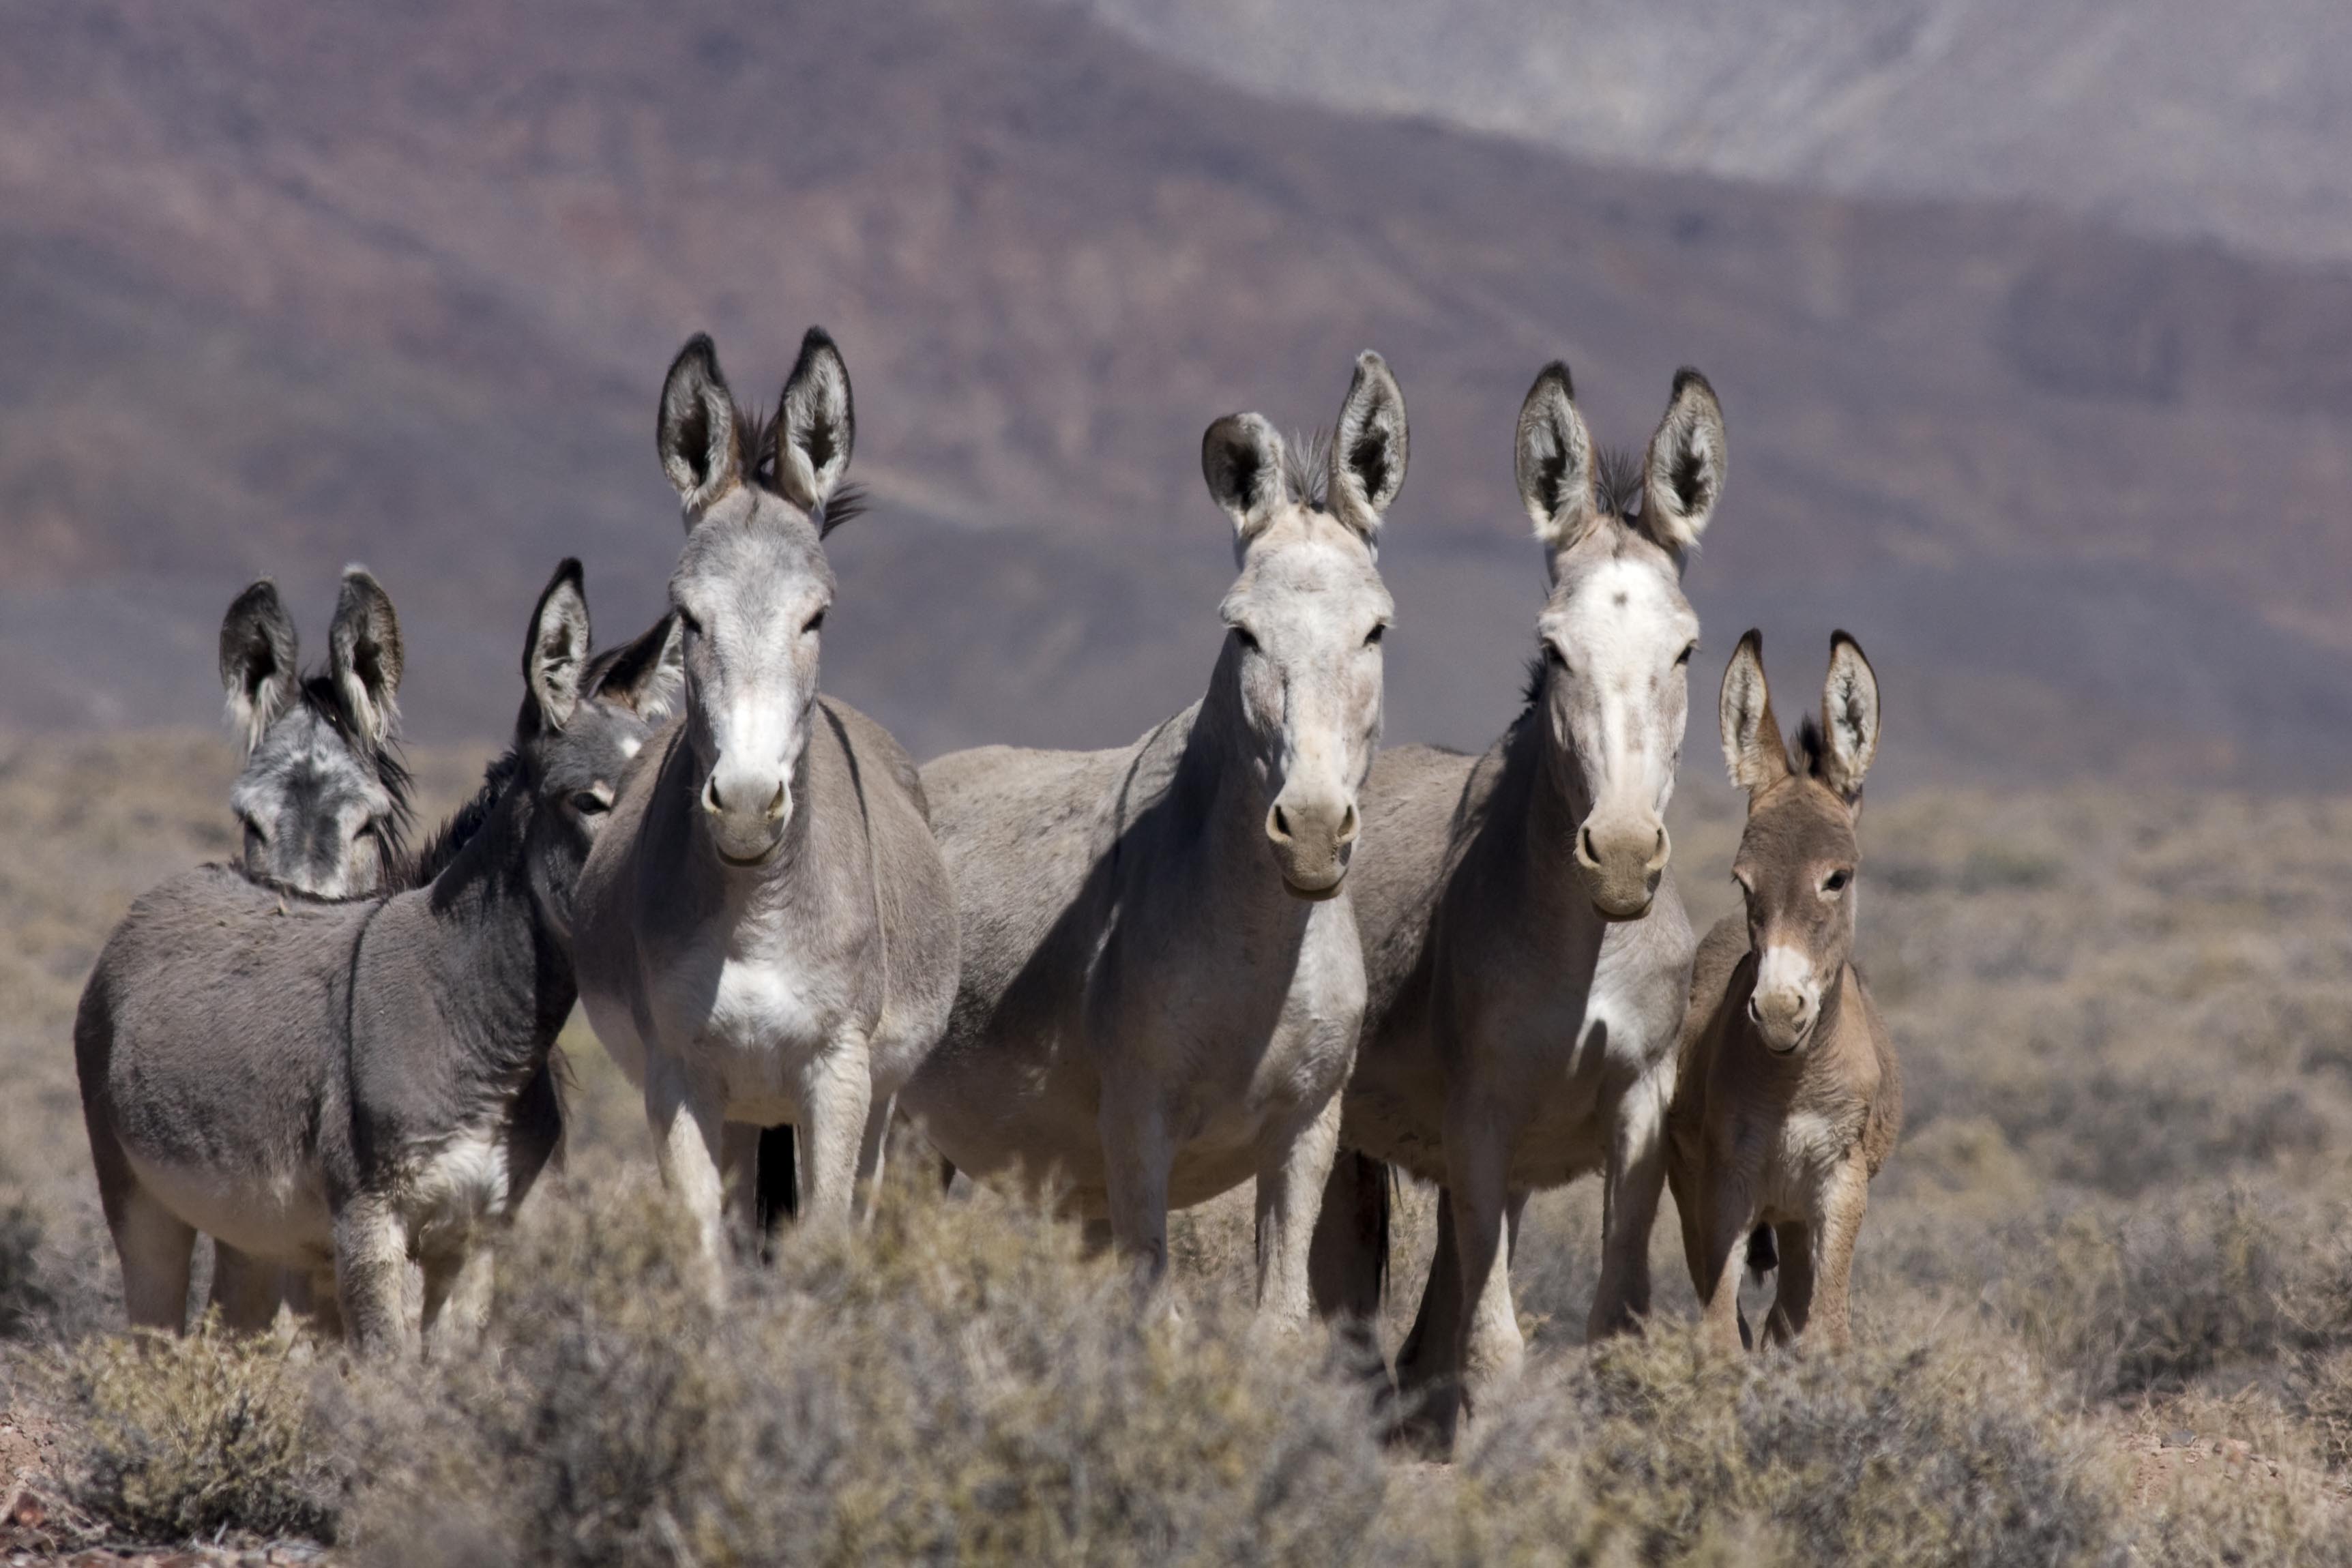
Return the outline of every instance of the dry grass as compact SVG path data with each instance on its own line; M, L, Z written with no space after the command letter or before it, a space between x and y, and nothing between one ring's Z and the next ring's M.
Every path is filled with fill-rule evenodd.
M575 1026L572 1167L534 1199L506 1259L489 1343L394 1377L305 1347L116 1338L117 1287L82 1150L67 1029L83 968L127 898L169 870L225 851L226 749L191 737L0 748L0 805L33 829L0 845L0 1054L18 1091L0 1110L15 1176L0 1180L0 1319L16 1406L50 1408L68 1431L68 1482L126 1538L307 1531L354 1560L554 1563L968 1560L1454 1563L2352 1563L2352 802L2063 791L2012 798L1941 792L1873 802L1864 822L1863 955L1906 1061L1913 1122L1874 1195L1857 1270L1853 1353L1712 1361L1678 1327L1695 1312L1667 1207L1654 1241L1658 1325L1643 1341L1582 1348L1600 1224L1592 1184L1535 1199L1513 1270L1532 1353L1528 1378L1474 1420L1458 1465L1430 1468L1377 1448L1363 1385L1318 1334L1266 1343L1249 1332L1250 1211L1242 1195L1176 1218L1174 1316L1139 1320L1120 1270L1083 1255L1071 1228L1009 1199L942 1200L911 1173L863 1238L792 1237L716 1317L687 1292L634 1094ZM1737 801L1687 784L1675 829L1685 895L1701 922L1727 910ZM1404 1193L1389 1344L1409 1322L1431 1241L1432 1193ZM473 758L422 758L445 800L464 788Z

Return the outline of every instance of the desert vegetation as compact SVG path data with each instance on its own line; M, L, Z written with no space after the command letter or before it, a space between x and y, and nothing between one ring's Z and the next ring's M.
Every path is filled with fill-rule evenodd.
M359 1563L899 1562L2273 1563L2352 1560L2352 800L2057 789L2024 795L1915 790L1864 808L1862 953L1912 1081L1909 1130L1874 1188L1855 1270L1853 1351L1727 1359L1701 1353L1670 1215L1654 1238L1657 1315L1644 1336L1583 1346L1601 1223L1592 1183L1533 1202L1512 1270L1532 1351L1528 1376L1475 1415L1450 1467L1382 1448L1368 1371L1325 1334L1265 1338L1248 1325L1254 1252L1245 1197L1174 1218L1171 1312L1138 1317L1126 1272L1085 1254L1074 1228L1009 1197L942 1197L917 1151L903 1151L868 1234L779 1238L771 1268L739 1272L723 1318L695 1293L632 1094L575 1024L569 1166L535 1194L502 1257L494 1330L486 1343L394 1374L304 1338L128 1336L82 1139L68 1030L85 969L129 897L166 872L229 852L226 746L194 735L0 742L0 1041L15 1088L0 1105L0 1302L11 1546L246 1549ZM1688 779L1675 819L1677 872L1697 919L1728 912L1738 798ZM1431 1247L1431 1194L1404 1191L1387 1340L1393 1350ZM468 787L479 758L417 755L427 816Z

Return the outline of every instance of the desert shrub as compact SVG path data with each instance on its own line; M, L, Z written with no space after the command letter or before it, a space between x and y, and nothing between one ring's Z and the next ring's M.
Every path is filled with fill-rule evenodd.
M2221 1462L2184 1476L2149 1500L2136 1530L2134 1560L2148 1568L2212 1568L2217 1565L2294 1564L2295 1568L2352 1568L2352 1523L2341 1500L2331 1497L2314 1478L2294 1473L2252 1475L2254 1461Z
M233 1338L206 1326L184 1338L144 1332L87 1340L68 1357L63 1382L76 1422L72 1435L75 1497L80 1504L137 1540L173 1542L228 1531L266 1537L292 1533L333 1539L344 1476L313 1416L308 1358L270 1341Z
M724 1312L712 1312L691 1288L682 1221L642 1178L543 1203L502 1268L497 1345L444 1364L419 1395L388 1395L368 1421L382 1460L356 1535L376 1559L597 1563L688 1559L705 1563L791 1561L1329 1562L1349 1559L1379 1506L1383 1479L1363 1388L1328 1364L1320 1336L1266 1341L1222 1311L1179 1321L1140 1314L1125 1269L1083 1255L1076 1228L1019 1201L985 1194L951 1204L911 1183L893 1185L868 1232L786 1236L772 1271L740 1279Z
M1867 1346L1842 1354L1729 1356L1709 1351L1688 1331L1655 1328L1645 1337L1609 1341L1587 1356L1563 1357L1473 1424L1453 1505L1400 1521L1401 1549L1423 1561L1712 1562L1985 1563L2117 1562L2115 1479L2088 1433L2068 1420L2012 1353L1968 1338L1905 1350Z
M45 1315L52 1301L39 1261L45 1238L41 1220L21 1197L12 1197L0 1206L0 1336L18 1336Z

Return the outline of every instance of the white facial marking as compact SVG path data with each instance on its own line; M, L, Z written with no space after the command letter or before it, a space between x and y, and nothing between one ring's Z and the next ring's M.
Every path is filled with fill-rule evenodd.
M1759 957L1755 990L1759 998L1794 998L1802 1009L1810 1009L1815 999L1815 977L1810 956L1801 950L1781 943L1767 946Z
M641 750L643 743L642 738L632 736L624 739L622 746L623 754L625 758L634 758Z

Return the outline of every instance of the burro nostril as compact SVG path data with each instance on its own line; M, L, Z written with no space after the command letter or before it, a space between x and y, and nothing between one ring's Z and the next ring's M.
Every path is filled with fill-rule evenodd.
M767 808L768 818L775 819L782 816L786 809L786 785L781 779L777 785L773 795Z
M722 814L724 809L719 796L715 772L707 779L701 795L701 806L707 812L714 816Z
M1359 835L1360 825L1360 814L1355 804L1351 800L1345 809L1339 831L1338 842L1342 846L1352 843Z
M1580 828L1577 841L1577 852L1580 861L1589 867L1598 867L1600 859L1591 830L1589 826Z
M1280 803L1276 802L1271 808L1268 815L1266 831L1270 839L1278 843L1288 843L1292 838L1291 827L1288 816Z

